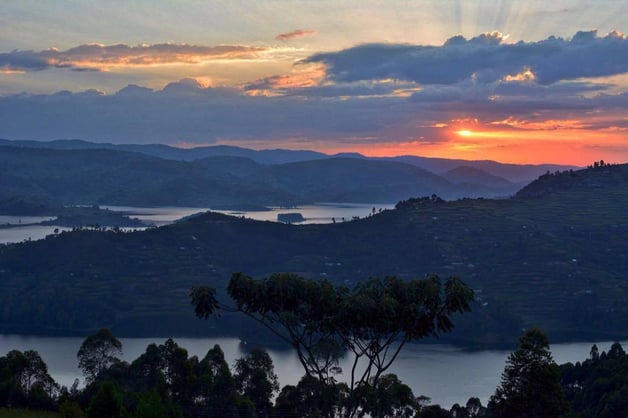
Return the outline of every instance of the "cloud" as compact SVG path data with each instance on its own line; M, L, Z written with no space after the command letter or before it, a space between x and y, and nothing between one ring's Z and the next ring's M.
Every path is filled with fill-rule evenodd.
M470 39L454 36L441 46L389 44L362 45L341 51L313 55L277 74L276 69L233 83L231 87L216 87L221 78L205 71L185 71L195 78L185 78L152 90L132 83L110 96L96 90L74 93L66 91L53 94L0 96L0 137L19 139L79 138L112 142L189 144L226 143L257 147L292 147L342 150L406 147L419 154L430 147L443 155L447 145L462 139L461 149L483 150L483 140L495 148L544 140L583 143L585 137L601 146L614 145L628 158L626 76L603 77L628 73L625 36L615 32L601 37L593 32L580 32L570 39L550 37L542 41L509 43L496 31ZM0 71L35 71L57 66L73 70L100 69L110 65L153 65L148 62L171 63L199 62L230 56L240 60L266 54L267 50L230 49L201 51L192 46L168 44L136 47L92 46L64 51L14 52L0 55ZM471 129L475 134L461 139L454 132ZM75 77L73 73L61 70L45 74ZM131 78L126 82L142 84L142 78ZM5 83L23 76L6 76ZM478 153L468 157L489 158Z
M337 82L349 82L392 78L424 84L455 84L470 78L485 82L491 82L515 75L529 69L538 83L546 85L563 80L614 75L628 72L628 38L616 31L601 37L597 35L597 31L577 32L571 39L552 37L536 42L506 43L504 36L497 32L488 33L467 40L461 36L452 37L441 46L431 46L400 44L366 44L335 52L318 53L307 58L305 62L326 64L328 79Z
M508 129L618 129L626 126L625 109L628 105L628 93L612 95L592 91L593 96L588 98L573 94L561 95L560 89L570 92L593 88L585 83L571 83L566 86L533 86L529 92L513 92L511 96L490 97L501 84L497 83L490 89L467 82L454 86L428 86L410 99L390 93L395 90L412 88L413 83L384 82L318 86L311 88L295 88L285 95L272 97L249 96L245 90L234 88L206 87L196 79L185 79L169 84L159 91L131 84L110 96L94 89L79 93L64 92L48 95L17 95L0 97L0 137L19 139L79 138L101 141L142 143L197 143L241 141L249 143L275 141L276 146L296 140L314 141L341 146L345 144L379 144L418 140L425 143L436 143L448 140L447 131L466 120L477 120L478 126L490 126ZM536 89L544 89L544 98L536 98Z
M213 60L230 59L251 59L268 50L267 48L239 45L206 46L185 44L164 43L160 44L130 46L123 44L108 45L96 44L85 44L63 51L52 49L40 51L13 51L0 54L0 69L4 70L25 71L38 71L53 68L70 68L75 71L93 71L103 68L119 66L148 66L158 64L198 64Z
M324 66L317 64L312 64L308 65L297 65L293 66L291 73L287 74L275 75L256 80L246 84L244 88L249 94L266 95L284 94L287 91L299 88L304 88L318 86L325 76L325 71Z
M288 41L297 38L299 38L316 34L317 32L313 30L305 30L300 29L285 33L284 33L277 35L275 39L282 41Z

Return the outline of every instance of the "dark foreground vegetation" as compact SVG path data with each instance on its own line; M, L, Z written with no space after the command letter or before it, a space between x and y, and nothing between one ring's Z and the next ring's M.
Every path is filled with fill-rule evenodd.
M376 387L366 384L351 395L345 383L332 382L326 383L306 374L297 385L279 386L271 359L265 351L255 349L229 367L219 346L212 347L203 358L189 357L187 351L170 339L159 345L151 344L141 356L129 363L119 360L121 344L108 330L102 330L85 339L78 354L78 360L84 373L86 385L79 388L78 381L70 388L58 386L49 375L46 365L35 351L10 351L0 359L0 417L143 417L213 417L220 418L267 417L286 418L346 416L347 409L357 406L355 416L390 417L451 417L456 418L479 417L601 417L608 418L628 416L628 356L619 344L615 343L608 352L599 352L596 346L592 347L590 357L581 362L556 365L552 359L547 340L543 333L533 329L522 335L519 347L508 359L500 384L486 406L474 397L447 410L430 403L428 398L418 396L393 374L382 375Z

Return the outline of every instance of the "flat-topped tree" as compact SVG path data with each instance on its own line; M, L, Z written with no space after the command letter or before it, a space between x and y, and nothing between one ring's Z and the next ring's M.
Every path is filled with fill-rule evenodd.
M348 389L350 402L355 389L364 385L377 387L380 377L392 364L406 343L453 330L452 314L470 311L469 305L473 298L473 290L457 278L451 277L443 284L436 274L425 279L403 280L390 276L383 279L371 278L350 289L343 286L334 286L330 281L305 279L291 273L278 273L264 279L254 279L241 273L233 273L227 291L237 305L233 307L217 302L214 290L208 287L192 288L191 297L197 316L205 318L216 314L218 309L242 312L266 327L294 348L307 375L316 377L324 384L336 384L334 376L339 373L338 360L344 351L351 351L354 356ZM358 406L349 404L348 410L354 411ZM348 412L345 416L353 416L353 412Z

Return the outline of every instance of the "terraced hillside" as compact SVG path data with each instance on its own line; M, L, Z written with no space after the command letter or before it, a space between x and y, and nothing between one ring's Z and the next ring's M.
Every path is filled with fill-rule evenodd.
M202 333L246 335L248 327L229 315L214 323L201 323L194 320L187 295L191 285L211 284L221 290L234 270L258 276L277 271L294 271L310 277L327 277L345 285L370 276L391 274L403 277L420 277L429 273L459 276L475 288L478 296L473 313L460 318L454 338L463 343L499 344L513 342L522 327L538 326L548 332L553 341L590 338L628 338L628 330L628 236L628 165L615 165L544 176L510 200L468 199L446 202L434 197L414 199L398 203L397 208L361 220L327 225L289 225L255 221L207 213L170 226L133 233L85 231L69 232L38 242L0 247L0 320L2 329L23 332L80 332L106 325L123 334L183 334Z

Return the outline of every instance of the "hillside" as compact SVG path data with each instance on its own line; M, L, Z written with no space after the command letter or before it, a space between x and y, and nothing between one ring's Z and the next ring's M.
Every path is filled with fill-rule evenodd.
M218 207L251 205L262 206L285 206L317 202L344 202L391 203L411 196L436 194L449 199L467 196L495 196L495 190L475 184L456 185L437 175L412 165L399 162L370 160L351 158L329 158L272 165L262 165L249 158L233 156L217 156L189 161L182 161L158 158L141 153L107 149L54 149L0 146L0 201L18 197L30 200L50 202L59 205L100 205ZM515 189L511 188L508 194L514 193Z
M138 153L100 149L72 150L59 150L0 146L0 200L21 196L36 200L44 200L63 205L72 204L90 205L103 204L146 206L203 206L245 203L262 205L294 203L296 198L292 194L251 182L244 182L238 178L240 171L257 165L251 160L229 158L227 162L221 156L214 162L203 160L188 162L161 159Z
M518 186L511 190L507 195L514 193L519 187L532 181L545 172L554 172L577 168L578 167L552 164L524 165L499 163L495 161L485 160L478 161L414 156L380 157L367 157L358 153L342 153L334 155L329 155L315 151L276 149L257 150L225 145L203 146L192 148L179 148L161 144L125 144L97 143L80 140L69 140L37 141L0 139L0 146L70 150L103 149L141 153L147 155L164 159L182 161L190 161L214 157L233 157L246 158L254 161L259 164L272 165L326 159L331 157L359 159L373 161L389 161L409 164L437 174L444 173L460 167L467 167L484 171L490 175L504 178ZM490 186L492 184L476 183L480 186Z
M295 271L310 277L326 277L346 285L373 275L393 274L402 277L421 277L431 272L443 276L458 275L475 288L478 298L472 314L461 319L452 341L492 345L514 342L522 327L538 326L547 331L553 341L594 338L609 339L627 338L628 301L628 221L628 164L550 176L533 183L530 188L552 189L552 193L536 197L520 196L506 200L466 199L449 202L431 198L414 199L399 203L395 209L356 221L326 225L292 225L246 220L210 212L173 225L132 233L80 231L62 233L41 241L0 247L0 323L2 332L80 332L108 325L121 334L188 335L202 333L247 335L249 329L229 314L214 324L194 321L187 297L191 285L212 284L222 292L231 273L239 270L259 277L275 271ZM574 175L581 180L564 188L563 176Z
M213 157L237 157L251 159L260 164L279 164L291 162L306 161L330 157L325 154L307 150L301 151L285 150L281 149L260 151L233 146L218 145L214 146L203 146L192 148L180 148L159 144L125 144L97 143L80 140L29 141L25 140L14 140L0 139L0 146L7 146L33 148L43 148L61 150L73 150L104 149L120 151L135 152L164 159L188 161Z
M512 195L514 190L518 190L520 186L502 177L496 176L480 169L468 166L459 166L440 175L460 188L468 187L467 197L500 196L506 197Z
M395 202L413 196L431 194L437 194L447 198L461 197L456 187L445 179L430 172L411 165L393 162L373 161L349 158L330 158L328 159L270 166L254 174L255 178L266 184L272 185L282 190L290 190L302 199L321 202L346 202L379 203Z

